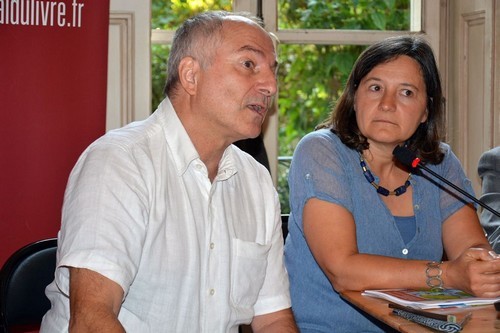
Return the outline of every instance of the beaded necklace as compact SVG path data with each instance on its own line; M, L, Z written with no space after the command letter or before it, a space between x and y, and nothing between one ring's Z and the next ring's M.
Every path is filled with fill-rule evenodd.
M382 194L380 195L387 196L392 195L399 196L403 194L407 191L407 188L412 184L410 183L411 173L409 173L407 179L403 185L391 191L383 187L376 183L374 177L363 158L360 152L360 164L362 168L364 176L371 185L376 189L377 193Z

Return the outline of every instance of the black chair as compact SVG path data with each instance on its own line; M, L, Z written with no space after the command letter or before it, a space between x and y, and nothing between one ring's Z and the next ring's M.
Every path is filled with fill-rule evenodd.
M281 217L282 223L282 227L283 239L285 240L288 234L288 226L289 214L282 214Z
M45 289L47 285L53 281L56 262L57 239L53 238L39 241L29 244L18 250L6 261L0 272L0 325L1 332L19 332L28 331L39 328L43 316L50 308L50 303L45 294Z

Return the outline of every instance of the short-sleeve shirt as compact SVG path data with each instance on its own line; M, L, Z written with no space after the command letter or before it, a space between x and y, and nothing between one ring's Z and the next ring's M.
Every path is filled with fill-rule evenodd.
M82 154L71 174L65 194L62 223L59 235L57 267L54 282L48 286L46 293L53 306L43 319L42 332L67 332L69 316L69 267L85 268L98 272L121 286L125 294L118 318L127 332L237 332L239 324L250 323L254 315L264 314L290 307L289 283L284 264L279 202L269 172L249 155L232 145L226 149L213 182L209 180L207 170L168 99L147 119L108 133L94 143Z
M303 230L302 216L304 206L309 199L316 198L343 206L352 214L356 225L357 244L359 252L407 259L440 260L443 254L442 237L442 223L465 204L460 195L451 194L443 184L421 173L412 175L410 182L413 189L413 208L415 213L416 233L408 243L404 241L395 223L395 219L371 184L364 177L358 152L345 146L336 135L326 128L306 135L299 143L294 153L289 175L291 213L288 224L289 232L285 247L285 259L290 278L293 311L301 332L382 332L375 323L342 299L332 286L328 279L314 259L304 237ZM443 162L438 165L427 165L430 169L473 194L470 182L466 177L457 158L446 144L441 144L445 154ZM375 174L376 182L380 181Z

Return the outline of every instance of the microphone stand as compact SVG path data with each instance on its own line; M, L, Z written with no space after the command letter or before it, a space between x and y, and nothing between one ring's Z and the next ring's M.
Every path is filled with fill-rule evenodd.
M472 200L495 215L495 216L500 217L500 213L496 211L492 208L468 193L438 174L424 165L420 164L416 165L423 169L427 172L431 174L435 177L442 181L463 195Z

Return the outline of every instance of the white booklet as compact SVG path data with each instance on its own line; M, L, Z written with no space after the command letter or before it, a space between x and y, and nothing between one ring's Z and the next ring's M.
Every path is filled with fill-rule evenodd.
M453 289L431 290L427 289L423 290L399 289L384 289L380 290L366 290L361 294L384 299L400 305L421 309L445 308L456 307L462 307L493 304L497 301L500 301L500 298L482 298L476 297L460 290Z

